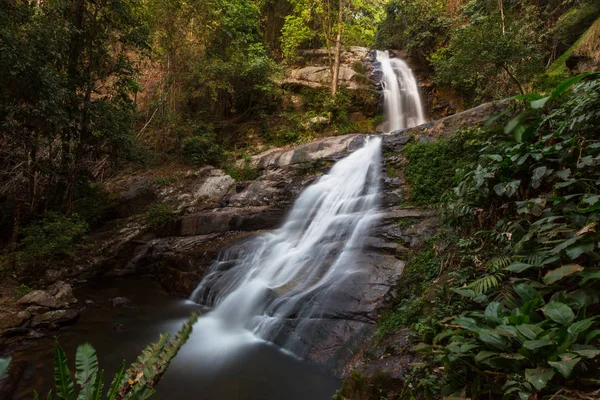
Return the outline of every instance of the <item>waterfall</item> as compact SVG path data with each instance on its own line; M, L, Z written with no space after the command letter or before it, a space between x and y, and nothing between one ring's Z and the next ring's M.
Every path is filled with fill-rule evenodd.
M363 147L336 163L329 172L303 191L296 201L283 226L275 231L261 235L222 254L193 293L190 300L212 307L211 311L200 320L194 331L201 330L206 339L203 343L205 350L221 355L241 343L256 340L274 341L277 337L282 346L301 357L303 347L301 339L304 321L320 317L328 301L345 279L360 271L361 266L353 263L353 254L359 249L368 229L377 218L379 195L381 152L381 138L371 137L366 139ZM291 319L297 322L292 333L280 339Z
M411 70L403 60L396 58L389 58L389 51L377 51L376 57L381 66L382 78L381 82L384 92L384 109L387 122L385 131L389 133L401 129L408 128L420 125L426 122L422 104L416 80Z

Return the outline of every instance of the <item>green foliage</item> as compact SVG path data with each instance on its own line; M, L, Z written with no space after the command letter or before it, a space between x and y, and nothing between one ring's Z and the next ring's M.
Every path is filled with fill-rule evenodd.
M132 55L147 48L147 30L137 1L107 1L100 3L84 0L74 3L62 0L35 2L18 0L1 3L0 8L0 34L2 41L0 48L0 62L3 71L0 75L0 115L3 147L0 154L0 177L1 195L17 199L33 212L49 209L70 214L80 178L97 174L128 155L133 141L132 128L134 110L133 97L139 88L135 81L137 70Z
M416 142L410 143L402 150L408 162L404 169L405 178L411 189L410 202L419 205L433 204L442 201L445 193L457 183L462 173L462 168L468 164L476 155L476 149L477 145L475 140L483 131L478 128L469 128L462 131L450 139L444 139L432 142Z
M193 324L197 321L198 316L194 313L178 333L172 339L168 333L160 336L159 341L146 347L131 366L126 371L124 360L114 377L105 398L106 400L145 399L155 393L155 387L168 368L171 361L177 354L180 349L187 341L191 333ZM95 349L89 344L80 345L77 349L75 364L76 368L75 383L68 367L66 354L57 341L55 347L54 369L56 393L57 397L64 400L82 399L80 400L102 399L104 384L104 371L99 368L98 361ZM38 399L38 394L34 390L34 399ZM52 391L47 398L52 399ZM75 388L76 381L78 388L78 394Z
M425 62L430 55L441 43L445 42L448 32L450 22L446 15L446 2L441 0L391 0L386 7L386 18L382 23L377 34L376 47L382 49L404 49L412 58Z
M447 396L465 392L472 398L488 397L527 398L549 395L561 388L571 394L593 392L598 389L599 323L600 300L598 262L600 255L597 245L600 237L596 230L600 214L599 170L600 144L597 135L597 125L600 121L600 75L578 76L562 83L547 97L535 94L518 97L527 102L527 108L510 121L502 131L492 131L485 138L479 159L462 178L454 190L455 198L446 205L446 221L461 229L463 237L458 243L455 265L471 265L475 274L455 281L453 290L469 310L441 321L425 334L419 333L426 342L417 347L427 361L444 365L444 384L437 396ZM421 375L442 377L431 369Z
M16 298L20 298L24 296L33 291L34 290L30 287L24 284L20 284L15 290L15 294Z
M224 159L224 152L221 146L217 142L217 135L211 130L201 130L197 129L195 135L183 139L182 144L182 150L186 159L197 165L205 165L209 164L214 165L219 165Z
M600 4L593 2L585 3L585 2L577 7L574 7L562 15L558 20L556 24L552 27L551 32L552 38L564 46L569 47L577 41L577 40L600 15Z
M17 266L24 268L33 268L37 269L58 262L67 262L74 257L76 249L81 246L81 241L84 239L89 227L87 223L78 215L74 214L69 217L53 212L49 212L42 218L32 223L20 231L23 236L17 247L15 254Z
M150 227L154 229L160 229L164 228L174 221L176 217L175 213L169 205L164 203L156 203L149 207L145 214L145 221L148 225Z

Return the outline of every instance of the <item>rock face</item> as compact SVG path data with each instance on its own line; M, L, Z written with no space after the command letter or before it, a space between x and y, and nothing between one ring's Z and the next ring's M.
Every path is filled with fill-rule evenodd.
M305 86L313 88L328 88L331 81L331 73L328 59L329 57L326 48L301 51L301 59L308 65L298 66L287 71L285 77L282 82L284 84ZM350 46L342 51L340 62L339 81L340 85L352 89L371 88L372 82L366 77L365 72L369 70L370 63L367 58L369 51L366 47Z
M301 191L317 179L334 163L364 145L367 135L346 135L323 139L296 147L268 150L243 163L245 167L257 169L258 179L238 183L223 171L209 167L195 171L177 170L168 184L156 184L153 175L147 172L110 181L108 187L120 201L115 208L116 219L90 235L94 242L92 253L86 255L85 261L65 273L71 276L87 278L102 275L154 274L169 291L187 296L194 290L220 252L281 224L288 210ZM436 137L450 135L461 126L481 123L505 104L486 104L470 111L382 137L383 166L381 214L377 224L364 239L363 251L357 251L355 258L365 271L350 278L317 318L306 321L290 319L286 326L291 333L301 321L305 330L303 337L308 349L308 358L325 366L339 376L343 376L375 332L379 309L391 297L412 249L437 230L437 219L430 211L401 205L408 188L400 175L391 172L402 168L402 147L412 140L432 140ZM150 199L170 205L177 215L171 222L159 228L149 226L144 217L142 204L148 203ZM58 286L49 294L32 294L21 303L55 309L54 301L68 301L69 291ZM45 310L32 310L35 315L33 324L42 325L52 319L59 323L72 315ZM275 342L285 341L283 336Z

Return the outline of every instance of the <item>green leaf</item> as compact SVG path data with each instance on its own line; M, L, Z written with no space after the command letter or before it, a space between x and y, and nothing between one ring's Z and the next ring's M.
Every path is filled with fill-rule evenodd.
M486 316L497 317L498 317L498 313L500 305L500 303L496 302L492 302L487 305L484 315L485 314Z
M497 353L495 352L488 351L482 350L484 351L480 351L474 358L474 359L476 362L480 362L485 359L490 357L493 356L497 355Z
M102 396L102 392L104 387L104 370L100 370L98 374L97 375L96 381L94 382L92 395L92 400L101 400Z
M6 358L0 358L0 378L3 378L5 373L7 370L9 366L11 359L10 357Z
M589 329L594 322L595 318L596 317L592 317L586 319L574 322L568 329L568 333L573 334L571 335L576 335Z
M585 278L581 280L580 284L582 285L586 283L587 281L592 279L596 280L600 279L600 270L596 269L592 269L586 268L586 269L578 274L580 276Z
M541 99L535 100L530 102L530 105L532 109L538 109L543 108L546 103L550 98L550 96L548 96Z
M71 377L71 374L68 368L66 355L63 349L56 340L55 345L54 368L55 384L58 397L64 400L75 400L76 398L73 381Z
M594 358L600 355L600 350L598 349L583 349L579 350L575 350L573 351L583 357L590 358Z
M542 179L545 175L547 170L547 166L542 166L535 169L532 176L532 187L536 189L541 185L541 181Z
M513 262L507 267L505 269L512 272L519 273L523 272L524 271L533 267L533 265L519 262Z
M489 333L483 332L479 334L479 339L485 343L491 346L501 350L507 350L509 342L506 338L498 334L494 333Z
M570 78L562 82L556 86L555 90L551 93L550 100L551 100L561 95L571 87L579 82L583 79L592 74L590 73L585 73Z
M522 324L516 326L517 331L526 338L530 340L534 340L542 331L543 333L543 329L535 325L527 324Z
M94 386L96 382L96 378L98 371L98 362L95 350L91 344L87 343L78 346L76 353L76 367L75 378L77 383L82 387L77 400L89 400L94 398Z
M585 343L587 344L589 343L598 336L600 336L600 330L594 330L592 331L587 333L586 336Z
M524 302L527 302L536 299L541 299L541 295L534 289L529 285L525 283L518 283L514 285L513 284L513 288L518 295L522 298Z
M548 317L557 322L563 325L567 325L571 324L575 317L573 312L569 306L565 304L555 301L551 301L544 307L544 311Z
M549 364L558 371L566 378L569 377L573 369L581 359L580 357L573 358L566 356L568 357L563 357L564 359L560 361L555 362L549 361L548 364Z
M523 342L523 347L530 350L534 350L543 347L548 346L553 344L553 342L549 340L530 340Z
M543 282L547 285L552 284L568 276L573 274L584 270L584 268L577 264L568 264L570 265L565 265L553 270L547 272L543 278Z
M538 368L534 369L525 369L525 376L526 380L532 384L537 390L541 390L545 388L549 380L551 380L555 373L555 371L549 368Z
M573 246L570 247L565 250L566 253L572 260L577 258L581 255L585 253L589 252L593 250L595 246L593 242L589 242L587 243L583 243Z
M121 385L127 378L125 373L126 371L126 362L127 361L123 360L117 371L114 376L113 380L110 386L109 391L106 397L106 400L111 400L115 398Z

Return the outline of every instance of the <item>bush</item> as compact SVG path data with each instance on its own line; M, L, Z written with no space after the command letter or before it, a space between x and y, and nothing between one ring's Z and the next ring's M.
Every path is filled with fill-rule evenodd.
M150 208L146 211L145 218L146 223L153 229L160 229L165 227L169 224L176 218L176 214L169 205L162 203L158 203L148 207Z
M484 130L480 128L470 128L458 133L455 137L431 142L422 142L410 143L404 148L403 152L408 161L404 169L406 181L410 185L411 191L410 202L419 205L425 205L434 204L442 201L446 192L457 183L462 173L462 168L467 165L476 158L477 144L473 139L482 134Z
M217 137L212 129L198 129L197 127L195 135L183 139L182 146L183 154L187 160L199 166L210 164L214 165L218 165L223 161L224 153L222 148L217 142Z
M75 256L75 252L88 231L89 227L87 223L79 215L75 214L68 216L52 212L46 214L43 218L34 222L25 228L20 233L24 236L17 246L17 250L15 254L15 259L18 266L30 268L41 267L54 262L64 262L71 259Z

